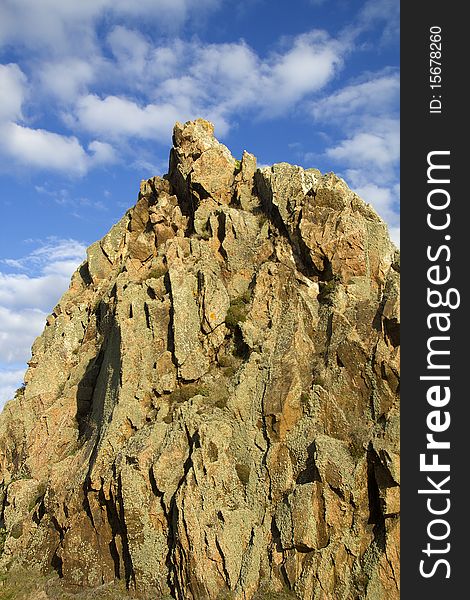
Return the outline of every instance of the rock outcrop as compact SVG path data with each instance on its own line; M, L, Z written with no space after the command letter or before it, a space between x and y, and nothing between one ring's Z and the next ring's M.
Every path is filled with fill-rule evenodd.
M24 385L0 415L0 455L1 565L10 572L23 568L56 573L70 589L96 588L120 579L135 597L188 600L287 598L326 600L391 600L399 598L399 416L398 401L399 369L398 258L382 219L336 176L284 163L257 169L255 157L245 151L239 162L213 136L213 126L203 120L176 125L168 175L143 181L137 202L101 241L94 243L34 345Z

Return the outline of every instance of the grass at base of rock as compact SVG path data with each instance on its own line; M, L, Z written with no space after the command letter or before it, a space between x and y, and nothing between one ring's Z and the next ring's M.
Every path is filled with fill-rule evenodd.
M8 573L0 573L0 600L101 600L134 600L138 598L133 592L126 590L124 581L116 581L93 589L85 588L78 588L74 589L64 586L62 581L55 575L46 576L34 571L16 570ZM157 600L172 600L170 596L161 596ZM154 593L151 598L157 598Z
M0 574L0 600L115 600L142 600L142 596L137 596L131 591L127 590L123 581L117 581L94 588L72 589L63 585L62 581L55 575L46 576L33 571L19 570ZM255 595L253 600L296 600L296 595L288 589L281 591L272 591L261 588ZM169 595L158 595L154 592L148 596L149 600L175 600ZM219 593L218 600L231 600L234 596L233 592L226 590Z

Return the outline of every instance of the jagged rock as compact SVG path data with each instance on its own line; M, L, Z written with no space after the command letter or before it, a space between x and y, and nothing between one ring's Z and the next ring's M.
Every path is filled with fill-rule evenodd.
M183 125L176 123L173 136L174 147L170 156L170 171L169 176L182 202L189 202L197 205L206 198L211 198L221 204L229 204L232 198L236 163L229 150L215 139L213 135L214 129L213 125L201 119Z
M25 385L0 415L0 501L3 546L0 564L11 573L23 569L57 573L61 585L98 591L115 580L124 581L129 593L144 599L164 597L182 600L259 599L275 592L305 600L398 599L399 427L399 283L397 255L381 219L336 176L283 163L257 170L255 157L245 152L240 163L214 138L212 124L199 120L175 127L169 174L142 182L137 203L101 241L94 244L34 345ZM56 598L52 583L34 591L35 597Z

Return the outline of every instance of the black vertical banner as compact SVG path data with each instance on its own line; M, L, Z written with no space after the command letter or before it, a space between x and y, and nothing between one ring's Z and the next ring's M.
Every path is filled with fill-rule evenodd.
M424 3L402 2L401 7L401 208L402 353L401 428L402 463L401 596L405 600L423 597L427 600L468 597L470 526L467 504L467 483L470 479L470 401L467 381L470 377L468 338L468 312L470 241L469 193L463 181L470 175L469 152L463 146L468 134L467 99L468 28L462 3L430 0Z

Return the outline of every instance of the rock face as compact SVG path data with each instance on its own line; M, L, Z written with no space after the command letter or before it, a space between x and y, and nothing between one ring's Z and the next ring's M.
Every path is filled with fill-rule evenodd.
M194 600L277 598L340 600L398 599L399 495L399 371L398 258L382 219L336 176L283 163L256 170L256 158L246 151L239 162L213 136L213 126L204 120L175 125L169 175L142 182L138 202L102 240L94 244L34 345L24 385L0 416L0 498L3 569L29 568L55 572L75 589L92 588L120 578L137 597Z

